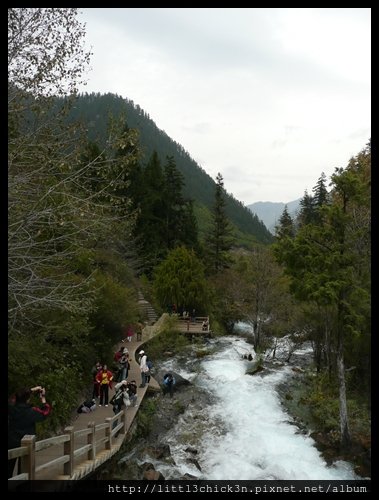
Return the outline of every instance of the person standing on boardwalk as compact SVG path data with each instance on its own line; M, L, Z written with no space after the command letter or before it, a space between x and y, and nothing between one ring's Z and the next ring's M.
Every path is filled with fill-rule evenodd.
M123 380L127 379L129 370L130 368L129 357L129 353L127 348L125 347L123 350L122 356L119 361L119 369L117 377L118 382L120 382Z
M51 412L51 408L50 404L46 402L45 395L45 387L37 386L30 389L24 388L15 393L15 404L8 404L8 449L16 448L20 447L22 438L26 435L36 435L36 423L44 421ZM15 464L17 459L8 460L8 478L12 477ZM39 406L31 406L30 401L32 394L38 394L41 402Z
M142 321L138 321L136 329L137 335L137 341L141 341L142 339L142 332L144 327L143 323L140 322Z
M139 352L140 356L139 360L141 375L141 383L140 387L142 388L145 387L147 380L147 375L149 371L149 369L147 365L147 355L144 353L146 352L142 350Z
M109 389L112 385L113 375L111 371L109 371L106 364L104 364L103 369L97 374L96 379L100 385L100 397L99 406L105 405L105 407L108 407Z
M92 399L99 398L100 394L100 385L96 378L97 375L102 368L102 364L98 361L92 369L93 387Z
M124 347L122 346L120 346L119 350L115 352L114 357L114 361L117 363L119 363L119 361L121 358L123 353Z
M115 395L111 398L111 403L113 406L113 412L116 414L121 410L122 406L128 407L131 403L129 398L129 394L127 390L127 386L128 384L127 380L123 380L115 384Z
M127 384L128 384L126 380L123 380L115 384L115 395L111 398L110 402L113 406L113 411L115 415L120 412L123 406L128 407L131 403L129 398L129 394L127 390ZM113 422L112 428L114 429L118 424L118 419Z
M196 323L196 312L195 308L193 308L191 316L191 321L192 323Z
M127 383L127 389L129 396L129 398L131 402L133 407L137 406L137 384L135 380L131 380L131 381Z
M129 325L127 331L127 338L128 342L131 342L132 340L133 335L134 337L134 331L132 325Z

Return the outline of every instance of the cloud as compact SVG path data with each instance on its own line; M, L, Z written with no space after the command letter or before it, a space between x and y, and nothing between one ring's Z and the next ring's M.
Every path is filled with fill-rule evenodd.
M116 92L137 102L171 138L178 142L195 158L211 177L221 172L235 197L249 204L260 199L259 195L270 201L288 201L302 196L304 190L312 187L322 171L331 173L335 166L345 166L350 157L360 151L369 139L371 115L370 80L371 74L370 9L342 9L166 8L83 9L83 17L87 22L88 41L93 45L93 69L86 91Z

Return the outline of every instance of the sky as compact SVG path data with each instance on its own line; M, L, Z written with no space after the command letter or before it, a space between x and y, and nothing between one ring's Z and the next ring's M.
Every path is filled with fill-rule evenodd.
M193 159L214 179L219 171L223 177L225 190L246 205L260 201L289 202L311 192L322 172L329 178L336 168L346 167L349 160L363 149L371 136L371 8L87 8L80 9L79 20L86 23L86 44L93 52L86 86L79 89L84 92L114 93L132 100L148 113L156 125L184 147Z

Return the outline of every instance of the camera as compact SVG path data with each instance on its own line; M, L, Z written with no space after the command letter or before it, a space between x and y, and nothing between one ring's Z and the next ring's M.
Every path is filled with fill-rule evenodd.
M41 386L36 386L31 389L31 392L34 393L40 397L44 396L45 394L45 389Z

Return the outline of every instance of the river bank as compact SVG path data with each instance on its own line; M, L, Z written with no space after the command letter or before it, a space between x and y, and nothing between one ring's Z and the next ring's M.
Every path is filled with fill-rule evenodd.
M310 435L315 442L317 449L321 452L323 457L328 464L341 460L349 462L353 464L355 473L362 478L371 478L371 434L356 430L354 425L350 425L352 437L352 447L348 450L341 450L340 443L340 434L338 426L331 428L321 423L314 415L312 411L312 407L307 402L307 397L310 391L310 376L305 367L299 367L295 359L291 375L287 377L285 381L277 386L278 393L280 396L282 404L291 416L294 424L298 427L299 432Z
M242 360L242 355L249 347L244 340L235 338L231 339L221 338L203 347L189 348L186 354L156 363L156 367L172 370L179 368L181 374L194 383L178 387L172 399L159 393L152 396L146 401L146 411L142 408L144 435L140 433L118 462L113 479L145 479L153 476L167 479L240 478L260 479L315 478L352 478L349 465L339 461L342 457L335 453L321 461L315 447L318 441L310 438L306 415L297 416L284 404L291 401L296 406L296 399L294 395L306 363L305 356L287 366L279 361L266 361L262 372L252 376L244 376L249 363ZM197 358L200 352L207 353L202 360ZM279 406L286 409L288 419Z

